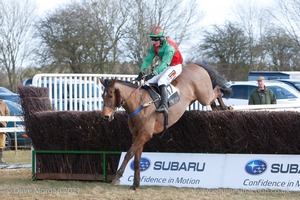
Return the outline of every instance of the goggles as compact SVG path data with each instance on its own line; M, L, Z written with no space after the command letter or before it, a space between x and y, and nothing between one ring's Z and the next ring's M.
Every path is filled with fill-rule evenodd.
M161 39L157 37L152 37L151 40L154 41L159 41Z

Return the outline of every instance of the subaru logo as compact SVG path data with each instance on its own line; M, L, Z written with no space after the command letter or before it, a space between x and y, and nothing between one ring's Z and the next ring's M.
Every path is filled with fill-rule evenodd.
M267 165L265 161L261 160L252 160L248 162L245 167L245 171L249 174L253 175L257 175L261 174L265 172L267 168Z
M144 171L148 169L150 166L150 160L146 158L142 157L140 160L140 171ZM130 165L130 167L133 171L134 169L134 161L132 161Z

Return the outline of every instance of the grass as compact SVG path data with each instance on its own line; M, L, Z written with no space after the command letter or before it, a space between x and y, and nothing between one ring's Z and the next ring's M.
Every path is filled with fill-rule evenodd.
M4 151L3 154L4 161L8 164L31 164L31 150L16 150L18 151L12 150L8 150L10 151Z
M166 187L141 187L134 191L130 191L128 186L111 186L110 184L92 181L63 181L47 180L31 181L31 169L1 169L0 174L1 179L0 188L1 199L37 199L41 200L52 199L73 199L109 199L113 200L118 199L128 200L141 199L160 199L164 200L173 199L220 199L218 200L227 199L225 200L232 199L236 200L245 199L251 200L262 199L299 199L299 192L271 191L249 191L225 189L202 189Z
M101 199L122 200L149 199L158 200L185 199L226 200L232 199L237 200L244 199L248 200L265 199L299 199L299 192L275 191L266 190L252 191L225 189L217 189L187 188L142 186L135 191L131 191L128 186L111 186L110 184L93 181L65 181L45 180L31 181L31 169L26 169L0 169L0 193L1 199L12 199L16 200L21 199L39 199L37 200L60 199L72 200L79 199ZM15 155L15 151L4 151L4 157L7 163L18 163L31 164L31 155L30 151L19 150Z

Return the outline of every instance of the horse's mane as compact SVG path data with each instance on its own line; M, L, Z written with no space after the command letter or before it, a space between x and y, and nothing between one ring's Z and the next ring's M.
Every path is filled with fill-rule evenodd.
M133 83L128 81L118 80L117 81L117 82L122 83L124 85L135 88L138 88L139 86L137 82Z
M202 67L207 71L211 78L213 86L214 88L217 85L221 87L221 90L225 98L229 98L231 96L232 92L231 88L228 88L226 85L228 81L225 75L221 75L216 69L211 66L210 67L207 63L199 62L194 64L198 65Z
M118 82L124 85L135 88L138 88L139 86L137 82L135 83L134 83L127 81L119 80L115 80ZM106 87L110 85L113 80L111 79L105 79L104 82L104 87Z

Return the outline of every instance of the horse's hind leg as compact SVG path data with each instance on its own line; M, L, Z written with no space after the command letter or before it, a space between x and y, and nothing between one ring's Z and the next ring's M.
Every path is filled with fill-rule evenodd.
M215 101L216 100L212 101L210 105L213 111L214 110L218 110L218 108L215 102Z
M212 101L210 105L211 105L212 110L217 110L218 108L215 102L215 99L217 99L221 108L221 110L228 110L227 106L224 103L222 99L222 94L221 90L219 86L216 86L214 89L215 97L213 101Z
M220 107L221 105L222 110L228 110L228 108L224 103L222 97L218 97L217 99L219 103Z

